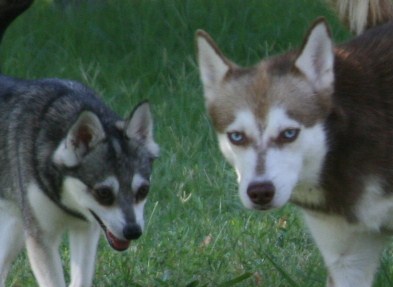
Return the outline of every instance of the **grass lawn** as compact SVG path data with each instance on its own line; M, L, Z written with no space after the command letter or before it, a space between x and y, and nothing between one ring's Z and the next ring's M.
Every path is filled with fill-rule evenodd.
M201 28L209 32L228 56L241 65L252 65L261 58L288 50L301 44L304 33L315 18L322 15L327 17L332 26L334 38L340 42L350 37L329 10L317 0L144 0L112 1L90 6L83 6L62 10L54 7L51 1L37 0L35 4L10 27L1 46L0 63L4 74L26 78L57 77L78 80L96 89L109 105L121 115L129 113L134 105L145 98L151 102L154 115L156 140L161 146L161 156L155 166L152 186L145 212L146 230L141 239L133 243L127 252L119 253L112 250L103 238L100 242L94 283L95 287L112 286L118 287L143 286L324 286L326 275L322 260L308 233L303 227L301 215L297 208L289 205L283 209L264 213L245 210L238 199L236 181L233 170L226 164L218 150L215 137L204 109L203 97L196 64L194 34L196 29ZM36 286L25 255L19 257L10 274L7 286ZM387 249L382 258L382 265L375 286L393 286L392 249ZM68 281L68 248L65 244L62 251Z

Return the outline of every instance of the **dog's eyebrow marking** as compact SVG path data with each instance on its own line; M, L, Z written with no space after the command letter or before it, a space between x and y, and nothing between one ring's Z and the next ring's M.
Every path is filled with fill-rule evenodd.
M238 111L235 116L235 120L226 128L226 132L235 131L246 131L248 135L249 134L250 134L255 137L258 137L259 133L259 129L254 116L252 112L248 109Z
M148 180L145 179L141 174L137 173L133 176L131 187L134 193L136 193L139 188L144 184L148 184Z
M268 114L267 119L266 137L274 137L278 135L281 130L289 127L292 128L298 128L300 125L300 123L290 118L284 108L283 108L279 106L273 106ZM268 138L264 139L268 141Z
M119 182L115 176L109 176L103 181L99 183L98 182L98 186L106 186L112 188L112 189L114 193L118 193L119 191Z

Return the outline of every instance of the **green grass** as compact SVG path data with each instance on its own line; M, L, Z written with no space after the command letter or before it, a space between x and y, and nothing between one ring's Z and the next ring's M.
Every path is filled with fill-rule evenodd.
M301 217L296 207L289 206L277 211L261 213L245 210L239 202L234 172L224 161L217 148L214 134L205 113L201 87L196 66L194 35L196 29L201 28L209 32L228 56L242 65L251 65L263 57L288 50L301 44L304 33L315 18L324 14L332 25L334 38L341 42L349 36L326 7L314 0L279 1L275 0L166 0L144 0L112 1L94 6L80 6L62 11L53 7L51 2L40 0L11 26L2 44L0 57L2 69L5 74L26 78L56 77L74 79L89 85L99 92L108 104L121 115L127 115L135 104L144 99L150 99L154 113L156 141L161 145L162 153L155 166L152 188L146 208L146 231L141 239L133 243L129 251L122 253L113 252L103 238L100 242L94 286L291 286L324 286L326 274L321 257L304 227ZM20 255L9 277L8 286L36 286L25 255ZM390 249L382 257L383 264L377 279L377 286L388 286L393 282ZM66 268L66 277L69 277L67 245L62 252Z

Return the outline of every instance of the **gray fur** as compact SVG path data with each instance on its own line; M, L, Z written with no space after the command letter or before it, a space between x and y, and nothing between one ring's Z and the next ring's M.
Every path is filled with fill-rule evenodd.
M81 209L63 201L64 185L65 178L73 178L81 182L88 188L77 191L98 204L110 208L118 208L123 215L124 225L120 240L127 241L138 238L143 227L136 220L133 204L137 204L138 190L132 190L132 181L136 173L145 180L143 188L148 188L153 160L157 155L158 149L152 148L155 144L150 132L152 123L150 111L147 103L141 103L131 115L129 119L123 120L111 110L97 97L93 91L81 84L70 81L55 79L32 81L16 79L0 75L0 151L0 187L0 202L14 202L20 212L26 235L37 239L46 235L30 204L28 184L35 183L38 187L66 217L82 223L91 222L94 226L98 223L107 228L97 211ZM55 158L56 152L78 123L78 120L86 114L87 119L68 146L68 153L60 152L61 156L76 153L76 161L71 165ZM110 202L100 202L95 193L95 189L110 175L117 179L119 190L111 195L115 198ZM0 276L5 267L0 257ZM129 127L132 123L139 126L130 132ZM0 217L9 211L2 210L0 204ZM94 142L95 133L100 134ZM0 286L5 278L0 278Z

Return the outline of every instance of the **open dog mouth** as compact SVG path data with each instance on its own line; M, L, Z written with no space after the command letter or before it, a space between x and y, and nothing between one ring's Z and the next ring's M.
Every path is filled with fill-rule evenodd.
M126 240L122 240L118 238L112 233L109 231L105 225L101 220L94 212L90 210L90 211L99 224L103 230L106 236L106 238L110 246L114 249L118 251L124 251L129 248L130 242L131 241Z

